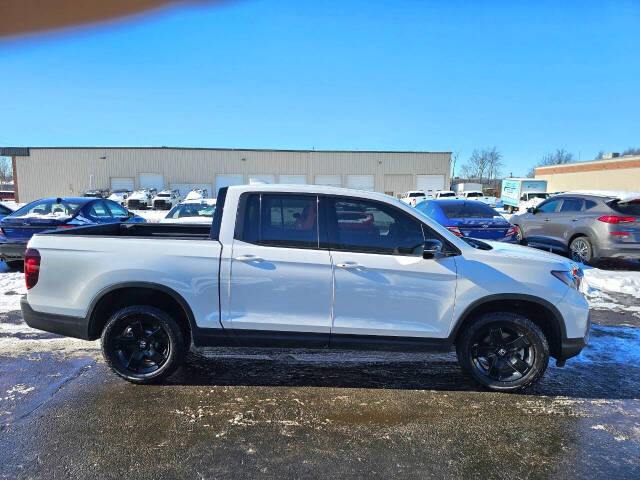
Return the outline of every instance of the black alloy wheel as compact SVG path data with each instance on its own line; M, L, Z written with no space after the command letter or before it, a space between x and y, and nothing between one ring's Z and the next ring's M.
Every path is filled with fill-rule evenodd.
M535 351L526 336L512 328L496 326L483 330L476 338L471 350L472 360L477 370L491 379L497 381L513 381L524 377L533 367L535 359Z
M169 355L170 344L168 335L157 319L134 314L130 314L120 327L121 331L115 338L115 348L121 368L135 374L146 374L158 370L166 362Z
M516 391L527 387L539 380L546 370L549 359L549 348L547 340L540 328L525 316L511 312L495 312L484 314L473 320L466 326L456 345L456 349L459 363L463 370L470 375L480 384L492 390L508 392Z
M152 383L168 376L183 362L187 350L182 332L178 324L166 312L151 306L138 305L138 306L125 307L115 312L108 321L102 333L102 351L106 362L116 374L134 383Z

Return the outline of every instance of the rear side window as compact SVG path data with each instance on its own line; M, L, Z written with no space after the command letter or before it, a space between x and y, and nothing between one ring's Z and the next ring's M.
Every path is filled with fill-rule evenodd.
M612 209L624 215L631 215L640 216L640 200L636 200L632 202L624 203L613 202L609 205Z
M386 204L344 197L334 197L328 199L329 244L331 249L368 253L375 253L401 255L421 255L421 248L425 240L421 223L409 215Z
M38 217L43 216L55 218L60 217L71 217L77 212L81 205L81 204L74 202L70 202L63 200L60 202L53 200L39 200L26 205L15 212L14 217Z
M238 239L251 243L272 246L306 248L319 248L318 225L318 206L317 196L313 195L254 194L250 194L246 198L242 214L242 228Z
M593 201L589 200L585 200L585 204L584 209L587 210L588 210L597 206L597 203Z
M477 202L469 202L459 201L461 202L449 203L444 203L439 206L441 208L447 218L492 218L498 214L495 210L483 203Z
M582 208L583 201L581 199L569 198L564 199L561 207L559 212L579 212Z

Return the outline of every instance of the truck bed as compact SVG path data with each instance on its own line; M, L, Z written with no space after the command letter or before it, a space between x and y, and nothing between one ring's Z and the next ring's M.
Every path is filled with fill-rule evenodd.
M46 235L89 236L112 237L133 237L187 239L191 238L196 239L206 239L213 238L211 235L212 228L208 225L193 225L162 223L113 223L115 224L96 225L64 229L59 229L41 233L40 235Z

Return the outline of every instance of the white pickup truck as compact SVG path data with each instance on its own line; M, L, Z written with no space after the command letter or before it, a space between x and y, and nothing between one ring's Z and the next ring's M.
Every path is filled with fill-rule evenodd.
M487 196L481 191L465 191L458 194L458 198L461 199L479 201L488 205L492 207L495 207L497 203L497 197Z
M455 347L461 368L482 385L493 390L512 391L531 385L543 375L551 355L561 364L582 350L589 337L589 310L581 288L582 271L566 258L520 246L459 238L405 203L383 194L319 186L246 185L221 188L211 226L156 224L112 224L60 230L33 235L25 256L25 274L28 292L22 302L23 317L30 327L88 340L101 339L105 362L119 375L135 384L159 381L181 365L190 346L314 347L407 351L447 351Z

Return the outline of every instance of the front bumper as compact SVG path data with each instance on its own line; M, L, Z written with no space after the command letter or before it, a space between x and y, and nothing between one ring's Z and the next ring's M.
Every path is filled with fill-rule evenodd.
M0 259L7 261L23 261L25 252L27 247L27 243L17 243L8 242L0 244Z
M563 361L578 355L589 342L591 321L591 314L589 311L585 333L583 337L575 338L562 338L560 352L556 358L560 361Z
M85 340L89 340L88 323L88 319L80 317L75 317L64 315L60 315L37 312L32 309L27 300L26 296L21 297L21 308L23 318L28 325L33 328L53 333Z

